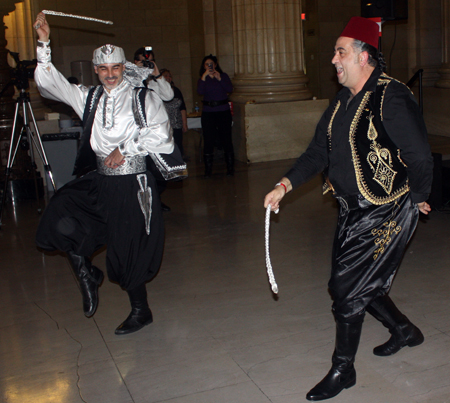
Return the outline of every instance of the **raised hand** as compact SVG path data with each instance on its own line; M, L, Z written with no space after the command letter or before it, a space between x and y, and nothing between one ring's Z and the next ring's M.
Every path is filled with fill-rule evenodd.
M38 39L42 42L47 42L49 41L50 33L50 27L46 19L46 17L44 13L41 12L37 15L35 23L33 25L39 37Z

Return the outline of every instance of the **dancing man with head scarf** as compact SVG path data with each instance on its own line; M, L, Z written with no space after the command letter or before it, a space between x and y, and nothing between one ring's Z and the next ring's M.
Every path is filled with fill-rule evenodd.
M159 269L163 253L164 231L159 197L153 176L146 168L145 158L149 155L164 172L165 178L172 178L185 171L186 167L180 155L173 155L174 147L168 116L160 97L153 92L141 87L142 79L139 69L132 63L127 62L122 48L109 44L96 49L93 54L93 65L101 85L90 88L69 83L51 62L50 29L44 13L39 13L34 26L38 34L37 65L35 72L35 81L42 96L69 104L83 120L84 131L81 137L74 173L79 177L58 190L45 210L37 231L36 242L39 247L48 251L60 250L66 253L71 266L78 279L83 299L84 314L88 317L94 315L98 305L98 290L104 276L102 271L91 264L90 257L98 250L107 244L106 261L107 274L110 280L119 284L128 294L131 305L131 314L117 327L115 334L120 335L134 332L154 321L147 300L146 283L154 277Z

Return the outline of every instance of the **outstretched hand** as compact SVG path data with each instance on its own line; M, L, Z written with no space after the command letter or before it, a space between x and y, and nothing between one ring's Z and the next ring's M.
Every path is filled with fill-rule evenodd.
M43 42L47 42L49 41L50 33L50 27L46 19L46 17L44 13L41 12L37 15L35 23L33 25L39 37L39 41Z
M420 202L422 203L417 203L417 205L419 209L420 212L426 215L431 211L431 209L430 205L426 202Z
M279 208L279 204L281 200L282 200L286 193L292 190L292 185L289 179L285 177L283 177L278 185L270 192L265 196L264 203L264 208L266 208L270 203L271 207L271 211L275 211Z
M275 211L279 209L279 203L284 196L285 194L285 189L280 186L278 186L265 196L264 203L264 208L267 208L270 203L271 207L271 211Z

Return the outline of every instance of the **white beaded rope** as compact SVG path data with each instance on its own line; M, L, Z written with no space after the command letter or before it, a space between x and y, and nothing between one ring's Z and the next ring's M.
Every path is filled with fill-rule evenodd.
M70 14L55 11L47 10L42 10L42 13L47 15L51 15L63 17L67 17L81 19L90 21L103 23L105 24L112 25L113 23L114 22L95 18L83 16Z
M271 205L269 204L266 209L265 222L265 246L266 264L268 277L270 282L273 293L278 294L278 287L275 279L271 262L270 258L269 247L269 237L270 219ZM275 212L275 214L278 214L279 210L278 208Z

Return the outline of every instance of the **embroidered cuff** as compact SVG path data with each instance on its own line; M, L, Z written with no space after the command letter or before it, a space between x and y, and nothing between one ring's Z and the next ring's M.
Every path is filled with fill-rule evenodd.
M126 156L135 155L146 155L147 153L146 149L139 143L139 138L135 138L127 143L123 142L124 143L119 144L119 150L124 157Z
M37 41L37 59L38 63L45 64L47 64L51 62L51 54L50 41L46 42Z
M125 149L125 143L121 143L120 145L119 143L119 150L124 157L128 156L129 154Z

